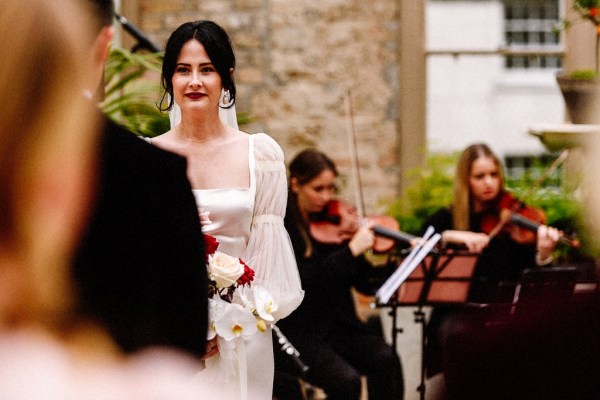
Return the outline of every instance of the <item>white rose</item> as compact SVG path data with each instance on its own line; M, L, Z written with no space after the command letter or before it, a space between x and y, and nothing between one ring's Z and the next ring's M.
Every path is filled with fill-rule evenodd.
M215 281L217 285L217 288L226 288L234 284L244 273L244 266L240 263L238 258L233 257L218 251L208 257L208 270L210 279Z

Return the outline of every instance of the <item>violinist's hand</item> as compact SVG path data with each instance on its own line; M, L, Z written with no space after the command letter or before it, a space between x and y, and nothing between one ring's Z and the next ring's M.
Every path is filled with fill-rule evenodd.
M479 233L470 231L447 230L442 233L442 239L445 243L449 243L457 245L465 245L469 251L475 253L480 253L488 245L489 241L489 236L483 233Z
M205 354L200 359L205 360L215 355L219 352L218 345L218 338L216 337L212 339L208 341L207 341L206 345Z
M375 240L374 234L371 228L375 224L371 221L366 223L357 230L348 244L352 254L355 258L359 255L372 248Z
M414 238L409 240L409 243L411 248L414 247L420 243L423 239L422 237L416 237Z
M552 254L560 238L560 232L555 228L544 225L539 225L537 232L537 241L536 250L537 248L536 259L538 265L544 265L552 261Z

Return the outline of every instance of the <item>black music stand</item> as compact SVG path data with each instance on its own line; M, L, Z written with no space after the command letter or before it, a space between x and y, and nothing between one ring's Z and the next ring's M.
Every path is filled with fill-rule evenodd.
M462 304L466 303L475 266L479 253L473 253L449 251L444 253L432 253L425 257L404 282L397 289L396 294L386 306L392 307L391 313L392 317L392 336L393 346L396 350L397 344L396 334L403 330L396 328L396 308L402 306L416 306L415 317L415 322L421 324L421 382L417 389L420 394L420 398L424 400L425 390L425 358L426 330L427 322L423 310L423 306L432 306L444 304Z
M551 301L554 302L565 302L570 300L575 293L577 283L579 276L579 270L575 267L551 267L549 268L533 268L524 270L516 287L514 295L510 314L514 315L520 312L526 312L528 308L537 304L546 304Z

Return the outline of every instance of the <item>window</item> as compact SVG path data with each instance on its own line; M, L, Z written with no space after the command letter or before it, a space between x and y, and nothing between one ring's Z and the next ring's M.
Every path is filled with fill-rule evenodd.
M532 184L542 178L545 173L549 171L550 166L556 161L556 156L549 154L536 155L538 156L528 155L508 155L504 157L506 180L509 185L513 182L520 181ZM545 187L550 187L559 188L562 184L562 166L560 166L548 176L544 177L544 181L540 184Z
M557 69L562 66L561 56L553 54L544 54L544 52L557 52L561 50L560 34L557 30L560 20L560 9L559 0L504 0L505 40L509 50L513 51L534 52L539 54L522 54L506 56L505 64L508 69L541 69L548 68Z

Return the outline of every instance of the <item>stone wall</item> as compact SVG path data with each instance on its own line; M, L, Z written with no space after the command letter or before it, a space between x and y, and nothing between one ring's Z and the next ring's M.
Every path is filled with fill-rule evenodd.
M235 76L238 87L237 107L239 112L249 113L254 122L240 127L247 132L267 132L281 144L288 161L304 147L315 147L329 154L338 164L341 174L341 196L349 201L355 202L355 194L349 133L354 126L362 190L367 213L381 212L389 202L395 200L398 183L397 137L398 51L399 11L396 0L194 0L138 0L140 28L159 45L163 46L172 30L184 22L196 19L211 19L223 26L231 36L238 63ZM352 107L346 107L349 91Z

